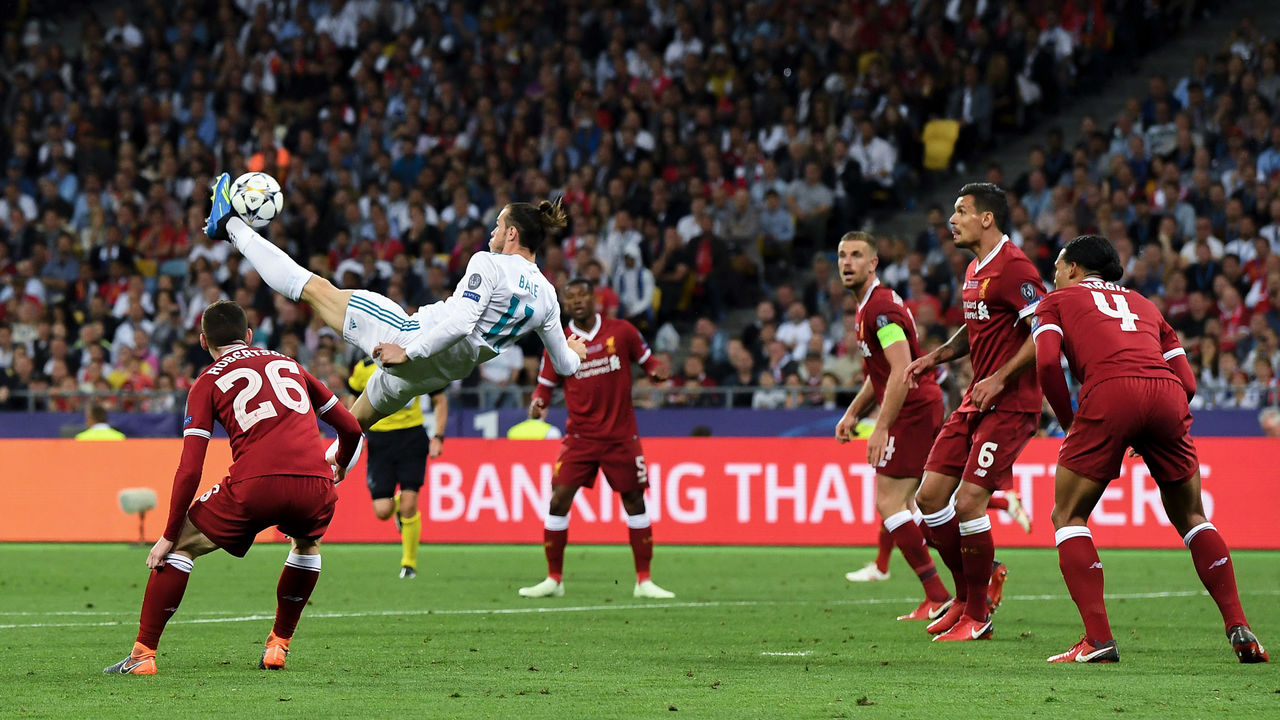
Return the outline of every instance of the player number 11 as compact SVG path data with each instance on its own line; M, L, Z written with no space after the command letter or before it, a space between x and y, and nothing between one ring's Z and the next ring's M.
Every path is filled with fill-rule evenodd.
M1139 316L1131 311L1124 296L1120 294L1112 294L1111 299L1115 304L1114 310L1107 298L1101 291L1090 291L1097 307L1103 314L1121 320L1121 330L1131 332L1137 330L1136 322Z

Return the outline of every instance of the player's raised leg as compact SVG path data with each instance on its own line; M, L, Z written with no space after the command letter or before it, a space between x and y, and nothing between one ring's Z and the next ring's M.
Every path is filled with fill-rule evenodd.
M1181 536L1191 554L1197 574L1220 610L1227 635L1240 662L1245 663L1269 662L1269 655L1251 631L1240 601L1233 566L1228 547L1215 527L1204 514L1200 489L1201 483L1199 472L1195 472L1187 481L1179 483L1158 483L1165 509L1171 523Z
M662 588L651 580L650 573L653 551L653 535L643 493L643 488L637 488L623 493L621 497L623 506L626 511L629 539L633 554L637 581L632 595L637 598L666 599L674 598L676 594Z
M1048 662L1111 663L1119 661L1118 651L1111 630L1105 605L1103 567L1086 522L1106 488L1106 484L1087 479L1059 463L1055 480L1055 506L1052 514L1060 568L1069 593L1081 616L1085 630L1084 637L1066 651L1048 658Z
M275 621L266 641L259 667L263 669L278 670L284 668L291 641L302 613L318 581L321 570L321 558L318 539L295 539L279 579L277 587L277 608Z
M172 551L163 557L163 564L152 569L145 592L140 617L139 630L131 653L118 663L104 669L106 674L156 674L155 653L167 622L176 612L185 593L194 558L216 549L215 545L196 528L188 518Z

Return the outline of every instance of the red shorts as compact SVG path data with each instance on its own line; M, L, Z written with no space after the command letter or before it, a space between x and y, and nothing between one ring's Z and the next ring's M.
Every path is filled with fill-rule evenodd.
M925 470L963 479L992 491L1008 489L1012 481L1012 465L1037 429L1039 413L992 410L987 412L953 412L944 425L932 447L925 465Z
M216 545L235 557L243 557L261 531L274 525L284 534L292 538L312 539L321 537L329 527L336 506L337 494L332 478L289 475L276 475L237 480L226 479L195 500L187 515L195 527Z
M1072 425L1059 451L1059 464L1089 479L1104 483L1118 477L1126 449L1132 447L1142 456L1156 483L1179 483L1190 479L1198 470L1198 460L1189 433L1192 420L1183 386L1177 380L1134 377L1122 377L1104 381L1094 386L1082 397Z
M553 472L552 485L565 485L590 488L594 487L598 471L602 471L611 488L619 494L647 487L647 470L639 438L632 438L621 441L606 441L568 436L564 439Z
M927 457L942 424L943 403L939 400L924 406L904 409L889 430L889 438L884 460L877 468L877 473L894 478L921 478Z

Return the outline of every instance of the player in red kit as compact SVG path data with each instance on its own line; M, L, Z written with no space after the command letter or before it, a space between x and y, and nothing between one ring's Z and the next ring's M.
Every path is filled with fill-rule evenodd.
M1103 569L1086 522L1112 479L1118 476L1126 447L1143 457L1159 489L1168 518L1190 551L1197 574L1220 609L1229 640L1241 663L1267 662L1269 657L1250 629L1241 605L1229 550L1214 525L1208 522L1202 505L1198 459L1189 434L1191 419L1188 402L1197 389L1194 375L1176 335L1153 303L1137 293L1112 283L1123 275L1118 255L1106 237L1085 234L1069 242L1056 260L1055 287L1037 307L1034 333L1039 383L1067 434L1060 449L1055 481L1055 505L1052 516L1062 575L1084 622L1086 636L1065 652L1047 659L1051 662L1117 662L1119 658L1103 600ZM1078 410L1072 411L1069 391L1059 361L1063 354L1080 385Z
M904 375L910 362L921 355L914 319L896 292L880 284L875 272L878 261L872 236L862 232L847 232L838 243L838 262L843 282L858 301L857 326L867 379L836 426L836 440L841 443L849 442L858 421L877 403L881 410L868 443L868 463L876 468L876 507L888 532L920 580L927 596L913 612L897 617L901 620L933 620L946 611L953 601L938 575L913 512L912 499L918 488L931 443L942 424L943 410L942 394L932 373L923 377L915 387L908 388Z
M986 512L993 490L1008 490L1012 481L1012 464L1037 429L1042 400L1033 374L1023 372L1034 364L1035 352L1030 337L1030 318L1045 289L1034 264L1003 234L1009 223L1009 209L1004 190L991 183L970 183L960 189L950 221L956 245L977 254L966 270L962 291L965 325L943 346L911 363L906 372L909 383L914 384L940 364L969 354L974 378L959 408L951 414L932 445L917 502L930 531L931 542L955 578L957 603L927 627L938 641L963 641L990 638L992 631L990 612L1000 604L1005 567L995 567L991 522Z
M666 599L675 596L649 579L654 542L644 499L647 475L631 397L633 363L640 365L657 382L668 378L670 370L657 361L635 327L626 321L601 317L596 310L591 281L577 277L568 283L564 292L565 305L571 320L565 334L575 334L587 343L587 356L574 376L557 376L545 354L528 415L533 419L543 418L553 388L562 383L568 414L566 430L553 473L553 488L544 530L544 546L548 569L544 581L518 590L523 597L559 597L564 594L563 565L572 500L580 487L592 488L600 471L613 490L620 494L627 519L636 572L635 597Z
M252 336L243 308L230 301L218 301L207 307L202 316L200 342L215 361L198 376L188 394L182 456L176 471L165 532L149 553L146 563L152 570L145 590L138 633L132 652L122 661L105 669L105 673L156 674L155 651L167 620L176 612L184 594L194 558L220 548L237 557L243 557L259 532L274 525L293 542L277 587L278 604L274 626L267 639L260 665L263 669L281 669L300 616L317 582L321 566L319 543L332 518L337 497L334 487L355 455L361 436L358 422L325 386L291 358L247 345ZM227 477L193 502L215 420L225 428L230 438L233 461ZM317 425L317 414L338 431L337 467L330 466Z

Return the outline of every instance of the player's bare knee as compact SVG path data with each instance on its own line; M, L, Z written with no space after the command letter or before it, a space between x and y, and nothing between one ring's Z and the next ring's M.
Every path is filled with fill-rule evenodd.
M418 512L418 493L410 491L401 491L400 512L401 517L410 518Z
M643 490L636 490L621 494L621 498L624 509L628 515L638 515L647 512L643 492Z
M292 552L299 555L310 555L319 554L319 548L320 542L319 538L292 538Z

